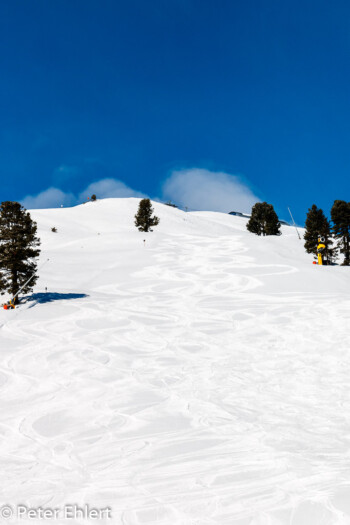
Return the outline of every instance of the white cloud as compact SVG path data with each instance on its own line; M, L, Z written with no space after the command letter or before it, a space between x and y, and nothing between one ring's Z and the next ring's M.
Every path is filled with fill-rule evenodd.
M26 209L32 209L55 208L59 207L62 205L67 206L71 206L76 204L76 197L71 193L65 193L57 188L52 187L34 196L26 196L21 202Z
M26 209L59 208L61 205L66 206L73 206L81 203L87 200L87 197L91 197L92 194L96 194L97 198L109 198L136 197L141 198L146 196L140 192L134 190L118 180L114 179L102 179L91 184L77 196L70 192L66 193L59 189L54 187L49 188L35 196L26 196L21 202Z
M169 199L181 207L188 207L188 209L227 212L231 211L250 212L253 205L260 200L238 176L232 175L222 172L214 172L204 169L192 168L173 172L163 185L163 199Z

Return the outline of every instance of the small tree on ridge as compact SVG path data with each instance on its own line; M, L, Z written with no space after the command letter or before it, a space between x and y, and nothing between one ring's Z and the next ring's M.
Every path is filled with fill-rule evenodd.
M280 235L280 223L277 215L272 205L265 202L258 202L253 206L250 219L247 223L247 227L248 231L260 236L261 235L265 236L270 235Z
M157 216L152 216L154 209L153 211L152 205L150 199L145 198L140 201L138 210L135 216L135 225L139 231L143 232L147 232L152 231L152 227L158 225L160 220Z

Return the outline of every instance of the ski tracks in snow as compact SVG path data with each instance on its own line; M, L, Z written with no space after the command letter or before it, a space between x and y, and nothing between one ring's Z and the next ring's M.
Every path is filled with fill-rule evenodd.
M265 276L292 278L297 269L288 265L263 265L254 260L238 234L229 236L169 236L150 249L152 263L130 274L128 279L108 287L89 291L89 297L54 305L43 305L4 324L1 331L2 359L0 386L6 405L0 420L3 448L1 467L5 480L0 499L29 505L58 506L71 501L113 507L113 523L127 525L321 525L350 523L349 488L350 450L348 337L345 329L350 310L349 301L341 295L260 292Z

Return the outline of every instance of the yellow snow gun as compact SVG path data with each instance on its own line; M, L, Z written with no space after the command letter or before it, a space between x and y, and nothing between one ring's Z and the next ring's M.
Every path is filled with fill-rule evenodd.
M321 236L319 236L318 239L317 251L318 263L320 265L324 265L323 255L326 248L325 241L325 237Z

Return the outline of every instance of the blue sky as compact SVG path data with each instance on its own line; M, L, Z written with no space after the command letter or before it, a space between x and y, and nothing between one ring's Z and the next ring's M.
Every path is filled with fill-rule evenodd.
M349 199L350 137L350 3L346 1L252 0L147 0L110 1L104 0L3 0L0 4L0 116L0 152L1 200L21 200L44 192L40 202L32 199L31 204L52 206L77 202L91 190L101 190L101 196L131 194L188 201L188 207L200 204L191 198L200 184L202 204L216 208L212 201L205 202L207 194L215 195L215 180L218 184L217 201L221 199L224 189L232 191L232 204L218 205L218 209L240 207L234 192L246 186L248 197L271 201L282 218L287 216L286 206L291 206L298 222L303 224L307 208L315 203L328 213L334 199ZM181 183L187 187L181 195Z

